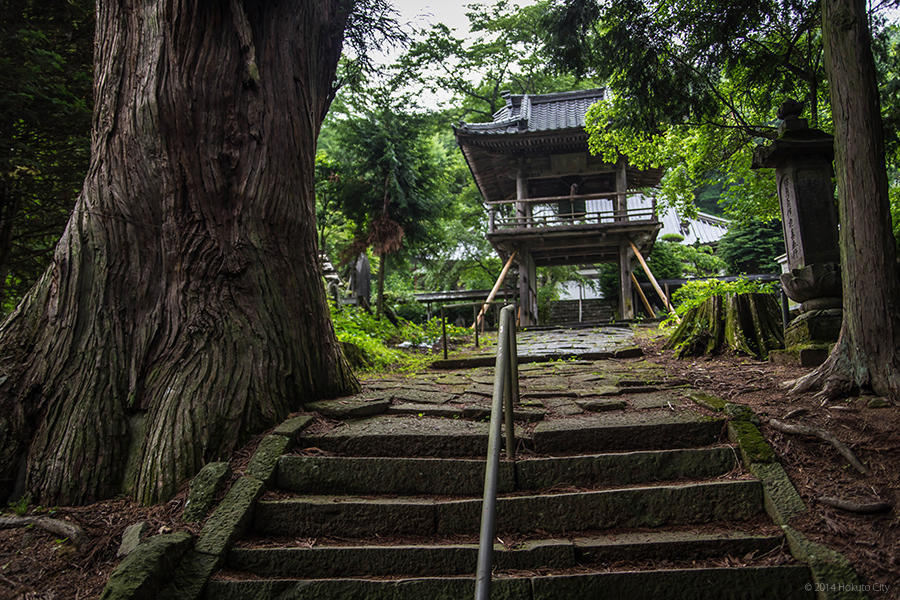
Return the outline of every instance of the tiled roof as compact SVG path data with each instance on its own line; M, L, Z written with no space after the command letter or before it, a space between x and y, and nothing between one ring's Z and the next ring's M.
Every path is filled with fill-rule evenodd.
M458 132L486 134L512 134L530 132L552 131L570 129L583 129L585 122L585 115L591 105L605 96L603 88L578 91L536 95L506 95L506 105L494 114L494 121L489 123L463 123L457 128Z
M681 243L685 245L692 245L696 243L705 244L714 244L727 233L729 221L700 211L695 218L683 218L673 207L665 207L659 218L663 225L659 233L660 238L667 234L680 234L685 238ZM642 197L629 197L629 208L649 208L652 204L652 198Z

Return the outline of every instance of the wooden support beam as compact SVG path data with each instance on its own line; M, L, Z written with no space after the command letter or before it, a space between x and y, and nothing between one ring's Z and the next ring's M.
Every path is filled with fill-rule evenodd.
M649 318L653 318L655 314L648 300L635 276L632 271L631 278L633 283L638 293L647 312Z
M478 314L472 326L473 330L477 328L479 321L483 321L484 314L490 305L500 288L507 274L512 263L516 256L517 251L514 251L506 262L495 284L489 294L484 304Z
M639 250L632 241L628 240L632 249L648 277L652 285L665 306L670 313L675 313L674 309L669 302L659 285L656 279L647 265L645 260Z
M633 293L631 280L630 276L632 269L631 251L627 245L622 243L619 248L619 276L620 292L619 305L620 318L623 320L630 320L634 318Z

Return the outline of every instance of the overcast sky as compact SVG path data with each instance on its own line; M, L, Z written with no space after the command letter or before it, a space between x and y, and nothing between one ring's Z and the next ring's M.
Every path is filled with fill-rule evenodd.
M400 21L404 23L409 22L417 28L437 23L442 23L463 33L468 30L468 21L466 17L467 5L474 4L485 6L494 4L494 0L466 0L462 1L446 0L442 2L407 0L393 0L391 3L400 14ZM521 6L533 5L535 0L518 0L512 3Z

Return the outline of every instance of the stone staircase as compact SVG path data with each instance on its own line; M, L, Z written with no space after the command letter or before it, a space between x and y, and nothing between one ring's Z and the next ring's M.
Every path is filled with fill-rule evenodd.
M590 598L792 599L814 597L810 571L787 554L781 532L765 515L761 484L743 471L736 449L723 442L724 419L696 408L675 389L660 389L618 373L612 382L575 365L571 375L588 390L578 394L553 387L553 380L536 366L523 380L523 410L516 428L519 461L501 463L492 598L532 600ZM383 415L321 422L301 435L295 453L280 458L275 483L256 505L249 533L229 551L225 566L206 584L207 599L457 599L473 597L488 423L471 403L487 402L486 396L462 393L453 401L410 403L416 384L402 381L395 387L373 386L361 401L392 401ZM421 387L423 398L436 398L436 392Z

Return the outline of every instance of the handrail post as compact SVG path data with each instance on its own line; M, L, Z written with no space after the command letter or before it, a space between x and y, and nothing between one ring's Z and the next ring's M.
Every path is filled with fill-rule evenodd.
M508 305L502 309L499 325L497 357L495 363L494 383L488 445L484 493L481 522L475 596L475 600L489 600L491 583L493 544L495 524L497 488L500 463L501 427L504 417L504 402L507 406L507 449L514 449L514 432L511 425L512 417L511 403L512 397L511 375L512 371L510 340L515 334L515 305Z
M479 342L478 319L478 309L477 304L473 304L473 317L475 325L474 330L474 336L475 348L479 348Z
M441 309L442 335L443 345L443 356L444 360L447 360L448 356L447 331L446 333L446 321L445 308L442 304Z
M507 455L508 460L515 460L514 409L514 405L518 405L519 401L518 378L518 365L516 339L515 309L506 312L504 316L507 320L506 334L507 338L508 365L507 372L507 384L504 396L505 406L504 405Z

